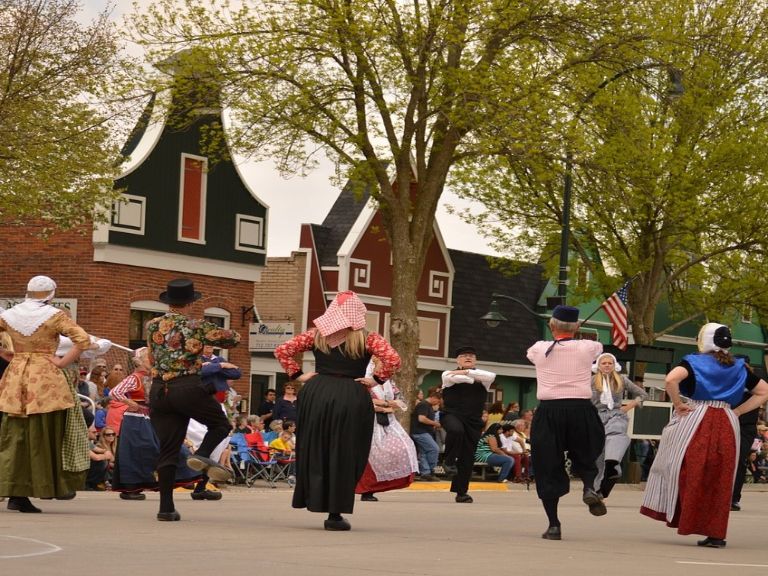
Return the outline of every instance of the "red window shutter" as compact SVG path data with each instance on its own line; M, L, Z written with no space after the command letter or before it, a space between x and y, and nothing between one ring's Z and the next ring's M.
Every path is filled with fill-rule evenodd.
M203 208L201 204L202 194L203 162L192 158L185 158L184 167L184 177L182 215L182 225L181 236L186 239L201 240L201 220Z

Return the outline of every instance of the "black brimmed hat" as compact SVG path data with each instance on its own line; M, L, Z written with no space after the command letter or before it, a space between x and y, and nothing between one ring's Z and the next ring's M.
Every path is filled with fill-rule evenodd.
M472 346L459 346L455 351L455 352L454 356L457 357L462 354L470 353L476 355L476 351L474 347Z
M201 298L202 294L194 290L194 283L188 279L174 279L167 283L167 290L161 293L159 297L160 301L170 305L184 305L195 301Z

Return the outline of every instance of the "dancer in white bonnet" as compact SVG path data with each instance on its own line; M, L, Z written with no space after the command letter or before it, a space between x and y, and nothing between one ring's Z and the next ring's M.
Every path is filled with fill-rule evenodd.
M0 411L5 413L0 430L0 496L9 496L8 509L28 513L41 512L28 498L67 498L83 487L89 465L86 438L76 444L76 435L67 435L67 425L84 424L81 410L69 411L74 416L68 419L68 411L75 406L74 394L61 369L75 361L91 344L88 334L63 311L51 305L56 289L56 282L45 276L36 276L29 281L25 301L0 313L0 331L8 332L14 347L13 357L0 382ZM62 357L55 356L61 334L69 337L74 344Z

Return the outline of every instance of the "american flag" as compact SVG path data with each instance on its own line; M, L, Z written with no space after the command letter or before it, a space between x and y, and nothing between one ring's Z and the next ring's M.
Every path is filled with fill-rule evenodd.
M611 295L601 306L611 321L612 325L611 332L612 344L621 350L626 350L628 342L628 330L627 307L626 309L628 291L631 280L629 280L618 290Z

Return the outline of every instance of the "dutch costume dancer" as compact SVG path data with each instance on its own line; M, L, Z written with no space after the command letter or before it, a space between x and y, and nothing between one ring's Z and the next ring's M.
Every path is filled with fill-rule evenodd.
M90 336L61 310L50 305L56 290L56 282L45 276L36 276L29 281L25 301L0 313L0 331L7 331L13 343L14 353L0 383L0 412L5 413L0 429L0 496L9 496L8 509L26 513L38 513L42 511L30 502L29 497L68 499L83 487L89 466L87 436L82 411L75 397L73 385L68 382L62 370L76 360L91 346ZM59 343L59 335L66 335L75 343L62 358L54 355Z
M594 488L603 498L607 498L621 475L620 463L631 441L627 433L629 421L627 414L640 405L648 396L644 390L619 373L621 366L611 353L602 353L593 365L592 370L595 374L592 379L592 403L596 407L605 431L605 447L597 462L598 472ZM625 405L621 402L626 397L632 400Z
M216 388L204 385L200 377L203 347L207 344L222 348L232 348L238 344L240 336L236 331L222 329L211 323L186 317L190 305L201 297L189 279L177 279L169 282L166 290L158 298L169 305L169 313L149 321L147 327L153 380L150 395L150 417L160 443L160 452L157 469L160 498L160 508L156 518L161 521L179 521L181 516L174 508L173 491L179 454L187 433L189 419L193 418L208 428L206 436L194 455L188 458L187 465L194 470L205 474L214 481L228 481L232 472L210 458L212 451L228 434L231 427L219 404L213 396Z
M554 308L549 324L554 340L536 342L527 352L528 359L536 366L538 406L531 425L531 454L535 471L537 495L541 500L549 521L549 526L542 539L561 540L561 525L558 515L559 499L570 491L570 480L566 470L564 452L568 451L573 470L583 481L583 502L588 505L590 513L598 517L607 513L601 497L593 488L598 472L596 462L603 450L605 439L604 427L592 402L591 375L592 363L602 350L602 344L589 340L574 340L573 336L579 327L579 308L561 305Z
M407 410L406 405L399 390L391 380L387 380L383 385L372 380L375 367L379 363L377 358L373 358L366 371L366 383L371 385L370 390L375 412L375 417L371 447L366 468L356 487L356 493L361 494L361 501L378 501L374 494L408 487L413 481L414 476L418 471L418 461L414 444L407 432L403 429L394 414L395 410Z
M697 542L699 546L722 548L726 546L726 536L734 478L739 450L739 416L756 408L768 401L768 384L747 369L743 359L733 357L728 350L733 345L729 328L721 324L707 323L699 330L698 343L699 354L688 354L666 377L666 390L674 407L674 415L663 431L659 449L650 472L640 513L663 522L683 535L698 534L707 537ZM751 391L752 397L742 403L745 389Z
M469 482L474 464L475 451L484 427L482 416L488 391L495 378L494 373L476 368L477 357L474 347L470 346L458 347L455 354L458 369L442 372L442 392L443 406L440 414L440 424L446 433L444 460L444 471L447 476L452 476L451 491L456 494L455 501L459 503L472 503L473 499L468 493Z
M374 410L368 387L374 382L382 384L400 367L400 359L396 351L377 333L364 331L366 307L354 292L340 292L323 315L314 320L315 327L278 346L274 352L290 379L305 383L298 397L298 420L296 450L297 481L293 498L293 508L306 508L310 511L328 513L324 526L326 530L339 531L350 530L350 523L341 515L353 513L355 488L366 466L373 432ZM314 354L316 372L304 373L294 357L310 349ZM366 367L374 354L381 362L381 368L375 371L371 381L365 379Z

